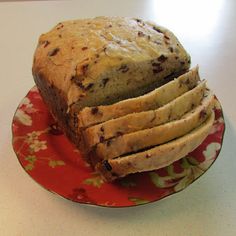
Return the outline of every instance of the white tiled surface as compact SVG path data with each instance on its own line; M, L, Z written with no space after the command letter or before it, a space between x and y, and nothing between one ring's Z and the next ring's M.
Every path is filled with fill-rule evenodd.
M18 235L22 236L33 235L165 235L226 235L236 235L236 111L235 107L236 99L236 16L235 12L236 4L235 0L200 0L196 1L184 0L175 1L141 0L126 0L122 1L106 0L95 1L91 0L82 1L76 1L5 3L0 3L0 148L0 235ZM209 87L213 89L223 105L226 123L226 130L223 148L217 161L207 173L195 183L182 192L159 202L143 206L123 209L106 209L79 205L60 198L46 191L29 178L19 165L11 146L11 121L16 107L21 99L34 84L31 73L32 56L39 34L49 29L58 22L66 19L91 17L100 15L110 15L133 16L156 21L174 31L191 55L193 64L199 64L202 77L208 80Z

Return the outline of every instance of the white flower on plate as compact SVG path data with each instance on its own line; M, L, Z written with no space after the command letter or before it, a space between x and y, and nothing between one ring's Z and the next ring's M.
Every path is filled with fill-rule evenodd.
M211 159L215 157L217 151L221 148L221 144L216 142L213 142L211 143L207 146L205 151L203 151L203 154L207 160Z
M21 106L25 105L27 109L28 108L32 108L33 106L33 105L29 99L30 98L27 97L23 98L23 99L20 104L19 106L21 107Z
M32 125L32 121L31 117L22 110L20 109L18 109L15 114L15 119L22 123L22 124L26 126L30 126Z
M212 126L210 133L208 134L213 134L221 130L222 128L223 127L219 124L224 122L225 121L219 120Z
M31 143L36 140L38 140L38 138L41 133L42 132L36 131L34 131L30 133L27 133L26 138L26 142L30 144Z
M199 165L200 168L204 170L208 169L209 167L215 159L216 158L216 154L221 147L221 144L216 142L213 142L209 144L203 152L204 158L205 156L205 161Z
M47 148L46 141L35 140L30 144L29 148L30 146L30 150L31 149L35 152L37 152L41 150L45 150Z
M22 110L28 113L29 114L37 112L37 109L34 108L32 103L30 99L27 97L25 97L21 102L19 106L21 109Z

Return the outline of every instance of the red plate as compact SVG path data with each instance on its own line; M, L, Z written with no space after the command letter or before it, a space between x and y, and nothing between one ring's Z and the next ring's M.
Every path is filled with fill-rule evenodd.
M33 87L19 105L14 116L12 125L13 139L13 147L20 163L26 172L37 182L42 186L52 192L60 195L65 198L76 202L102 206L117 207L127 207L156 201L184 189L204 173L205 173L216 159L221 149L225 127L222 110L218 101L215 110L216 117L214 125L210 134L201 145L187 156L165 168L155 171L131 175L113 183L104 183L100 177L83 161L79 152L67 139L59 129L42 100L36 87Z

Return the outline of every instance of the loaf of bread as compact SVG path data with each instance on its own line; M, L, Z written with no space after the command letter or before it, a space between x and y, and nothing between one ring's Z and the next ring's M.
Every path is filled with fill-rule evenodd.
M172 32L158 25L138 19L118 17L97 17L92 19L88 19L68 21L60 23L47 33L41 35L34 55L33 70L34 79L46 104L65 132L74 143L78 146L81 138L77 131L78 123L77 114L82 108L107 104L111 104L118 101L143 94L164 83L187 70L190 65L190 57ZM96 108L91 111L96 113Z
M213 120L212 105L212 95L206 88L206 81L200 81L197 66L190 70L190 57L173 33L165 28L150 22L139 19L120 17L97 17L92 19L76 20L61 22L48 32L40 36L35 53L32 71L34 79L42 97L53 116L68 137L84 155L85 160L91 164L95 170L99 171L108 182L132 173L151 170L162 167L182 157L202 142L208 133ZM180 149L184 142L186 142L184 148ZM155 159L161 154L161 159ZM204 116L199 119L202 112Z

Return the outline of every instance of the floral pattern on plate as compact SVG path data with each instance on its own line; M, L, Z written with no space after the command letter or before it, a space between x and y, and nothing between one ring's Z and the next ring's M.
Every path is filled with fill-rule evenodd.
M180 191L187 187L209 169L209 168L216 159L220 151L224 135L225 125L221 107L219 102L216 98L215 115L215 122L209 135L199 147L185 157L167 167L154 171L130 175L113 183L105 183L98 174L93 171L88 164L84 162L79 152L72 143L70 143L53 119L43 101L36 87L33 87L19 105L15 113L12 124L13 140L13 147L19 161L24 169L35 181L48 190L58 194L65 198L76 202L109 207L125 207L139 205L159 200L165 197Z

